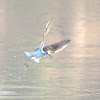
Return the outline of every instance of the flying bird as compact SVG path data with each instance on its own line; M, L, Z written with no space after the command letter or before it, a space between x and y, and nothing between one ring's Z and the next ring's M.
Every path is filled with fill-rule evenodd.
M71 40L62 40L49 45L45 46L44 47L45 37L49 31L53 21L53 17L50 21L48 21L47 25L46 23L45 31L43 35L43 40L40 46L41 47L39 47L33 52L26 52L25 50L25 53L28 57L32 59L32 61L34 61L38 63L39 63L39 59L44 56L49 55L47 56L53 57L49 54L52 53L57 53L62 50L67 46L70 41ZM32 64L27 62L23 65L29 66L28 65Z

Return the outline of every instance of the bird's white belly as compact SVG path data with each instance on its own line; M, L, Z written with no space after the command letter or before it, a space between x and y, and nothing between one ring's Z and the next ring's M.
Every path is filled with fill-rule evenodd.
M32 59L36 62L39 63L39 59L41 58L42 54L40 51L36 51L35 54L31 59Z
M32 58L35 62L39 63L39 59L41 58L32 57L31 60Z

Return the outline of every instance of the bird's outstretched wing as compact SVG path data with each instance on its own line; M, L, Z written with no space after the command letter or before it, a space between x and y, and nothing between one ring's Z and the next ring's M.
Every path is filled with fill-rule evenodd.
M48 21L48 23L46 25L45 29L46 29L43 35L43 43L45 40L45 34L46 36L49 31L53 21L53 19L52 17L50 21Z
M43 51L46 52L57 53L62 50L67 46L70 41L71 40L61 40L63 41L59 41L54 43L50 45L45 46L43 47Z

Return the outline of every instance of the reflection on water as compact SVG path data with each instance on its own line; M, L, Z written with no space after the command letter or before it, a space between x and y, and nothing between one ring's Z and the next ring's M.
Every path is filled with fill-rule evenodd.
M0 59L0 100L34 100L32 99L41 100L67 100L65 99L72 100L99 100L100 96L100 66L99 62L100 56L100 45L99 47L100 41L100 33L99 35L100 30L99 25L100 27L100 1L98 0L93 1L87 0L81 0L73 1L71 0L53 1L48 0L44 2L38 1L29 0L20 1L12 0L8 1L2 0L0 2ZM35 62L27 68L24 68L23 64L30 59L24 55L24 51L33 51L41 42L42 33L44 32L44 27L47 22L52 16L55 19L49 34L47 35L46 40L46 44L59 40L63 38L67 38L71 39L71 41L67 48L57 54L52 54L53 58L47 56L41 59L39 64L35 63Z

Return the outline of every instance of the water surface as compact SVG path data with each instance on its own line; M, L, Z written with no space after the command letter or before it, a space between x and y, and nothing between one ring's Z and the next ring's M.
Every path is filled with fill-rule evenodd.
M1 64L0 71L0 100L23 100L21 99L28 100L66 100L100 100L100 61L99 63L100 57L100 19L100 1L98 0L92 1L94 0L79 0L75 1L71 0L53 0L55 1L49 0L45 1L25 0L0 0L0 66ZM50 31L46 38L46 44L54 42L57 40L61 40L67 38L71 40L71 41L67 48L57 54L52 54L53 58L47 56L41 59L39 64L33 62L28 68L24 68L23 64L30 59L25 56L24 51L32 51L38 46L39 46L42 40L42 35L45 29L46 22L52 17L54 17L54 21Z

